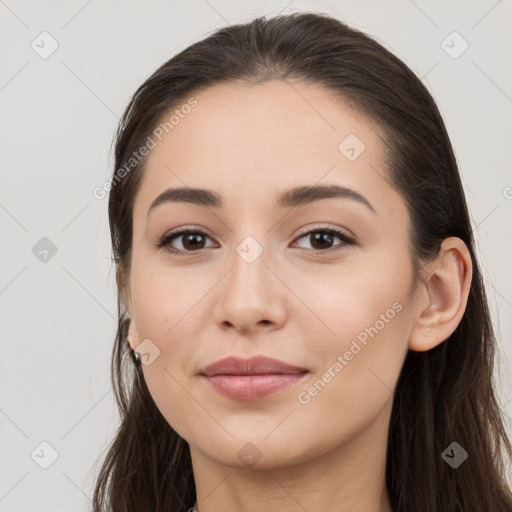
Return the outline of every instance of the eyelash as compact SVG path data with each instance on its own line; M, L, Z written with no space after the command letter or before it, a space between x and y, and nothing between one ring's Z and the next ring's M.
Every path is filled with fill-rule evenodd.
M170 253L177 255L186 255L201 251L201 249L194 251L184 251L170 247L170 243L181 235L188 234L197 234L211 238L208 234L201 230L185 227L177 231L164 235L158 242L154 244L155 248L159 249L163 248ZM309 251L313 251L317 254L335 252L341 250L346 246L356 244L355 240L349 237L339 230L332 228L318 228L301 234L294 240L298 240L314 233L328 233L338 237L344 242L336 247L324 250L320 249L308 249Z

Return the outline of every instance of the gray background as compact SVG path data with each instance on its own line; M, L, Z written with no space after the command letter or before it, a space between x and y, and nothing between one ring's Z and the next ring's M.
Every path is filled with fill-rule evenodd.
M118 117L137 86L165 60L218 27L248 21L258 15L305 10L327 12L374 36L420 75L438 103L450 134L460 167L499 340L501 362L497 374L500 402L510 416L512 409L511 359L512 353L512 196L511 151L512 77L510 67L512 48L512 2L501 0L435 2L423 0L369 1L262 1L193 0L188 2L77 0L62 2L0 1L1 74L0 79L2 183L0 201L2 248L0 287L1 314L0 511L88 511L99 457L116 431L119 420L110 383L109 366L116 325L115 288L107 220L107 199L95 200L91 190L103 184L113 170L110 146ZM40 53L51 50L52 39L59 45L55 52L43 59ZM463 49L464 39L470 46L454 58ZM449 37L456 30L462 38Z

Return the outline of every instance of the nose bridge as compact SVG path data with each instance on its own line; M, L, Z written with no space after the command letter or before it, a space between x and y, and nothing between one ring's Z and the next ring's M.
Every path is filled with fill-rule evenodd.
M226 262L226 268L229 272L223 280L215 306L215 320L219 325L228 323L240 329L250 329L259 324L271 322L274 326L281 325L285 318L286 306L283 299L283 291L278 288L283 286L271 271L273 258L271 253L269 239L265 237L264 226L254 235L247 235L235 233L234 239L242 239L234 247Z
M264 278L264 274L269 272L267 265L271 265L272 256L270 253L270 240L272 232L268 233L268 228L267 221L262 220L255 212L260 208L264 208L264 205L260 206L260 201L255 200L249 210L239 209L234 221L231 224L233 245L229 260L229 268L232 268L231 273L231 279L236 278L241 278L244 280L257 280Z
M250 235L244 237L234 248L230 262L230 268L232 268L230 280L240 283L244 286L260 286L269 287L268 276L270 272L268 268L270 256L267 237L262 234L254 236Z

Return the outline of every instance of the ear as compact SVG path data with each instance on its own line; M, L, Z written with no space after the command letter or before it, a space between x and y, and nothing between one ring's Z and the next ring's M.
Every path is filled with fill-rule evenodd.
M131 300L129 288L129 284L125 280L122 269L117 266L116 275L116 282L118 290L121 295L124 304L129 314L131 315Z
M127 338L131 348L136 349L140 343L140 338L137 330L135 321L133 315L133 309L131 300L131 296L128 284L124 280L122 271L119 267L116 271L116 281L119 292L121 295L126 309L130 318L129 323L128 335Z
M473 270L471 257L466 245L459 237L449 237L442 242L439 254L435 261L430 264L427 275L418 292L421 299L417 303L414 323L409 342L409 349L416 351L426 351L442 343L454 332L463 316L467 303L472 277Z
M127 339L129 344L132 349L136 350L139 345L140 345L141 341L140 336L136 327L136 324L133 318L134 317L130 317L129 323L128 334Z

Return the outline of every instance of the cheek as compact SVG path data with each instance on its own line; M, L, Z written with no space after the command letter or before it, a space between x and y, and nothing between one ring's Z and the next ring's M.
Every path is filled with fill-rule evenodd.
M403 270L409 261L394 261L391 257L387 260L381 255L379 261L343 266L337 271L330 269L324 273L317 273L307 279L296 280L297 284L294 288L299 296L307 297L305 315L297 315L297 321L302 322L304 328L318 333L317 338L311 345L311 350L316 351L320 346L327 354L342 353L350 349L355 340L363 348L370 347L371 340L387 339L386 345L392 344L396 346L403 344L404 330L402 322L405 316L405 305L410 288L407 272ZM323 340L319 345L318 338Z
M313 450L333 446L350 439L370 427L386 408L390 412L396 383L398 378L407 352L405 307L399 311L400 305L395 308L384 309L388 323L366 311L366 315L360 314L356 320L352 316L345 322L338 322L338 337L328 342L322 342L315 348L311 347L312 360L320 360L324 363L315 369L315 374L295 392L297 407L296 422L290 425L289 435L311 446ZM318 437L319 432L323 433L321 441ZM315 351L321 351L317 358Z
M189 391L191 385L190 376L195 370L193 365L198 347L192 341L197 338L205 321L202 299L215 282L211 277L198 278L198 273L179 272L153 267L146 263L133 261L131 278L131 293L140 342L148 338L158 349L158 355L151 364L142 366L145 380L153 400L168 422L182 437L188 438L191 430L190 424L196 421L201 426L204 422L204 412L200 407L196 407ZM187 411L186 417L182 414Z
M408 305L410 285L407 272L400 271L400 265L409 265L408 261L390 258L387 262L380 258L380 272L375 272L375 266L330 275L328 279L306 282L304 290L308 290L308 303L322 321L316 321L308 327L304 320L303 329L323 334L307 336L308 352L313 355L311 360L320 362L315 368L315 376L297 391L297 402L310 410L307 415L313 423L334 406L342 408L346 414L334 415L332 428L349 431L361 422L371 421L392 396L394 388L406 355L410 314Z
M168 369L173 374L185 375L191 371L191 363L194 359L193 354L197 348L193 342L197 337L205 320L198 318L201 310L199 299L203 294L189 290L184 291L180 285L180 292L173 293L172 287L166 287L162 280L152 286L150 281L146 282L145 286L140 288L132 295L136 317L136 322L140 341L148 339L157 347L159 355L156 366Z
M133 304L140 336L152 339L162 344L162 350L170 342L177 339L176 333L181 332L180 340L184 330L189 331L194 315L194 309L208 290L213 284L212 279L207 276L201 277L198 272L179 271L175 268L171 269L161 263L158 263L154 256L145 260L141 257L138 261L134 261L130 278Z

